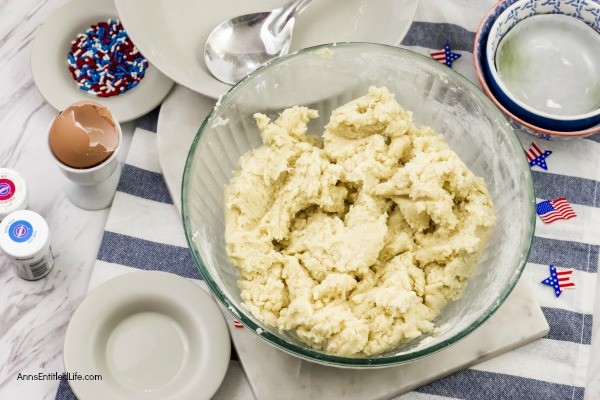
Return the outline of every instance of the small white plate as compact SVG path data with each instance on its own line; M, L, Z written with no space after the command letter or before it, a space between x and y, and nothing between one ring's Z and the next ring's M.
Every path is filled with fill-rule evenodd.
M74 102L85 100L95 101L109 108L117 120L122 123L138 118L155 108L169 92L172 86L173 82L152 65L147 69L145 76L136 87L123 94L106 98L97 97L89 94L79 88L69 72L67 64L67 56L72 42L78 33L84 32L92 25L100 21L105 21L110 18L118 18L117 11L112 0L72 0L54 13L37 31L32 50L31 65L34 80L42 95L48 103L58 110L62 110Z
M227 19L248 13L271 10L285 4L284 0L115 0L122 22L133 41L150 62L178 83L206 96L217 98L228 90L230 86L215 79L206 68L203 57L204 44L210 32L220 23ZM399 44L409 29L418 5L418 0L314 0L302 13L296 21L290 52L319 44L348 41L371 42L393 45Z
M230 352L230 340L224 317L216 304L206 292L194 283L176 275L157 271L141 271L122 275L103 284L86 297L74 314L67 328L64 347L65 371L82 375L102 375L102 380L71 380L69 384L78 398L88 400L137 400L167 400L208 399L216 392L224 377L229 364Z

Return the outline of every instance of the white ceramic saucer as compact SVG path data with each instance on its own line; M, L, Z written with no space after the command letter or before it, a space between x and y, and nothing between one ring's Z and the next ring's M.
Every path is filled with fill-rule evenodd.
M249 13L270 10L283 5L287 0L115 0L121 19L129 35L149 61L178 83L206 96L217 98L231 87L215 79L206 68L203 57L203 50L206 39L214 27L226 19ZM318 0L311 3L296 20L290 52L319 44L350 41L372 42L393 45L398 45L409 29L418 5L418 0Z
M64 347L65 372L82 375L102 375L102 380L71 380L69 384L78 398L84 400L189 400L208 399L216 392L222 381L229 364L230 352L230 340L224 317L216 304L208 294L195 283L173 274L155 271L142 271L125 274L113 279L94 290L81 304L74 314L67 329Z
M77 34L84 32L93 24L111 18L119 18L113 0L72 0L54 13L37 31L32 50L31 65L34 80L43 97L57 110L62 110L74 102L85 100L93 100L109 108L117 120L121 123L135 119L154 109L163 99L171 89L173 82L156 68L151 65L137 87L123 94L106 98L93 96L78 88L67 67L67 55L71 45Z

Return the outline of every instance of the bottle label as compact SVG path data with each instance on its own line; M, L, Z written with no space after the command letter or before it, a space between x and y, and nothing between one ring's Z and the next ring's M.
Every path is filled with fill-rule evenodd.
M19 220L12 223L9 228L9 236L14 242L21 243L25 242L31 238L33 234L33 228L31 224L27 221L23 220Z
M4 178L0 178L0 201L6 201L13 197L15 193L15 186L14 182L9 179Z
M46 275L53 265L53 258L50 250L43 258L34 263L29 264L30 274L32 279L35 280L40 278Z

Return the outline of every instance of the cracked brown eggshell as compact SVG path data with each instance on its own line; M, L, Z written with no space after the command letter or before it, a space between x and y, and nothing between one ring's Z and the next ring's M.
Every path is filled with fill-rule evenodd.
M108 108L92 101L83 101L75 103L67 108L56 116L50 128L48 140L51 151L58 160L67 166L80 169L91 168L105 162L114 152L119 144L119 129L116 122Z

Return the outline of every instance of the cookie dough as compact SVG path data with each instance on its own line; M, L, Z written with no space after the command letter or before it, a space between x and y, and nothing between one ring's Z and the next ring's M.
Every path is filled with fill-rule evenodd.
M365 356L384 352L434 329L434 319L448 302L459 297L470 276L487 233L495 223L492 203L483 179L475 176L449 147L442 136L425 126L417 127L387 89L371 87L366 95L334 110L322 136L307 135L307 123L318 116L316 111L301 107L286 108L274 122L261 113L255 115L264 145L245 154L225 191L226 242L228 255L240 271L239 288L246 307L265 324L291 333L314 348L339 356Z

